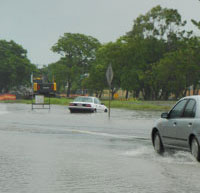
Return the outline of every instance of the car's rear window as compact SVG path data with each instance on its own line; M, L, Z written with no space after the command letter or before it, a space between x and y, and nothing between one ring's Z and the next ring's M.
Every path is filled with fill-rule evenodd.
M73 101L76 102L88 102L92 103L93 102L92 98L86 97L78 97Z

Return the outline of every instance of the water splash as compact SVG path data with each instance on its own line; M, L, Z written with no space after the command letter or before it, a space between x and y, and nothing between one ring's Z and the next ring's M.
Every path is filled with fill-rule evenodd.
M198 164L198 163L194 157L192 156L190 152L180 151L167 151L162 155L157 154L154 150L153 147L147 146L142 146L131 150L126 151L124 154L126 156L140 158L149 159L153 161L161 163L174 164L184 164L191 165Z

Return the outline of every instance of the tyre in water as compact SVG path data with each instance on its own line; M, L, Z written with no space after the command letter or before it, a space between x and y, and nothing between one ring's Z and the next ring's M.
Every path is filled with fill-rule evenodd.
M164 151L162 143L160 136L158 132L157 131L154 135L154 148L157 153L162 154Z
M199 144L196 138L194 136L191 143L191 152L194 157L199 161L200 161L200 151Z

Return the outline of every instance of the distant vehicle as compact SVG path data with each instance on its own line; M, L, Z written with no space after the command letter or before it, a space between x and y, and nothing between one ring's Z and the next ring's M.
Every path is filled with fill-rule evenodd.
M33 83L33 88L34 94L38 94L36 95L41 94L47 96L55 96L56 92L56 84L55 82L47 83L49 82L44 82L42 78L34 78Z
M151 135L154 148L157 153L162 154L166 148L173 148L185 150L190 151L195 158L200 162L200 145L199 147L200 141L200 96L189 96L183 98L179 100L173 108L167 113L161 113L161 119L159 119L154 127L153 127Z
M98 98L94 97L78 96L80 97L75 98L75 100L69 104L69 107L68 107L71 113L78 112L91 112L102 111L106 112L108 111L107 107L103 104L101 104L100 100Z

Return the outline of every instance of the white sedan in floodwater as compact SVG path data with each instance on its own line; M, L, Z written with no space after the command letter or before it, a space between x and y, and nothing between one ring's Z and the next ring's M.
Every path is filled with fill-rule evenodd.
M69 107L68 107L71 113L78 112L93 112L102 111L106 112L108 111L107 107L103 104L102 104L98 98L94 97L86 96L88 97L84 96L80 96L76 98L75 99L75 100L69 104Z

